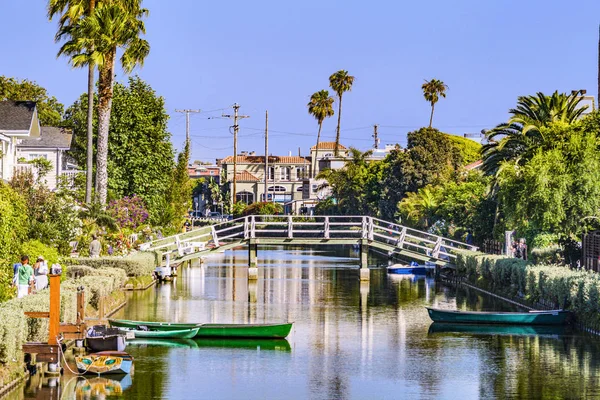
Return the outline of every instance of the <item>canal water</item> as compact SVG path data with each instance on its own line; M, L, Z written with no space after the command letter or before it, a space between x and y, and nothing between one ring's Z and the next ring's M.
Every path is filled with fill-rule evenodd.
M207 258L205 263L182 268L176 281L131 294L128 304L114 317L141 320L190 322L259 323L294 321L294 327L287 340L224 340L138 341L128 346L127 351L135 358L134 373L119 379L81 378L66 373L58 382L34 379L9 395L9 399L34 398L91 399L125 398L133 399L425 399L600 398L600 338L579 332L526 327L466 329L460 326L433 326L424 306L470 310L515 310L511 306L471 290L446 286L424 277L387 275L383 259L371 257L371 282L359 283L358 256L351 248L273 248L259 251L259 280L253 283L247 280L247 250L234 250Z

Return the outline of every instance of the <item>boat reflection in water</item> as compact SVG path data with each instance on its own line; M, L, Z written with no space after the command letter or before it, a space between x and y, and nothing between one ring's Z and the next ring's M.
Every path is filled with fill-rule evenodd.
M176 348L197 348L196 342L191 339L159 339L146 338L142 339L138 339L128 340L127 343L128 346L145 346L143 347L152 346L158 346Z
M103 377L89 378L79 377L76 384L75 391L77 399L104 398L114 396L122 396L127 389L132 385L132 379L130 374L125 375L113 376L110 378Z
M268 350L284 351L287 352L291 351L291 347L289 343L286 339L229 339L207 338L194 339L198 347L229 348L247 349Z
M478 324L456 324L435 322L430 325L428 332L429 335L444 334L458 334L487 335L516 336L540 336L557 338L569 333L569 328L564 326L523 325L500 325Z

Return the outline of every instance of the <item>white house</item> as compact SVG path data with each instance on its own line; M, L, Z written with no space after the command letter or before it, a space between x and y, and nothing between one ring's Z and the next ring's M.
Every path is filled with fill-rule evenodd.
M39 138L41 130L39 123L36 106L36 102L26 101L0 101L0 179L7 181L11 179L15 171L17 163L17 145L19 140L26 138Z
M72 135L71 131L64 128L52 127L41 127L41 133L39 137L22 138L17 145L17 164L15 168L25 170L34 166L27 163L35 159L43 158L51 162L52 168L43 179L44 183L50 190L54 190L57 186L59 181L59 177L63 175L67 176L71 181L76 174L83 172L77 170L75 165L66 154L70 148L72 139Z

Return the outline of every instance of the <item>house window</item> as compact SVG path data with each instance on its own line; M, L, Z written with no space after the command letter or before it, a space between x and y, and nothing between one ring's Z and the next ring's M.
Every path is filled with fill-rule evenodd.
M40 158L46 159L46 161L48 157L47 154L40 154L30 153L29 155L29 159L30 161L33 160Z
M296 176L297 180L302 180L304 178L304 174L305 172L304 167L297 167L296 170Z
M286 188L285 187L276 185L277 186L272 186L268 187L268 191L271 192L286 192Z
M243 192L238 192L236 196L236 200L237 202L241 202L246 204L250 204L254 202L254 194L250 192L246 191L241 191Z
M284 181L289 181L291 178L291 168L289 167L282 167L280 171L281 180Z
M275 178L275 167L269 167L268 170L268 180L274 180Z

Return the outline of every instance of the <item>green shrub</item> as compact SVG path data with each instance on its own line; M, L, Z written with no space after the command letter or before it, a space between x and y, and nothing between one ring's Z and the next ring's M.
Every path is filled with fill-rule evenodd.
M280 203L266 202L258 202L252 204L245 208L243 214L244 216L251 215L274 215L283 213L283 207Z
M109 268L116 268L124 270L128 276L138 276L151 275L156 266L155 254L150 252L139 252L132 255L121 257L114 257L84 258L67 258L63 260L64 264L69 265L84 265L95 269L108 267Z
M22 244L20 248L20 253L29 256L30 260L30 264L34 264L38 256L43 256L47 263L49 268L54 264L59 262L59 254L57 249L53 247L47 245L37 240L31 240Z
M548 247L540 248L535 248L530 252L531 260L534 264L564 264L564 259L560 245L553 245Z

